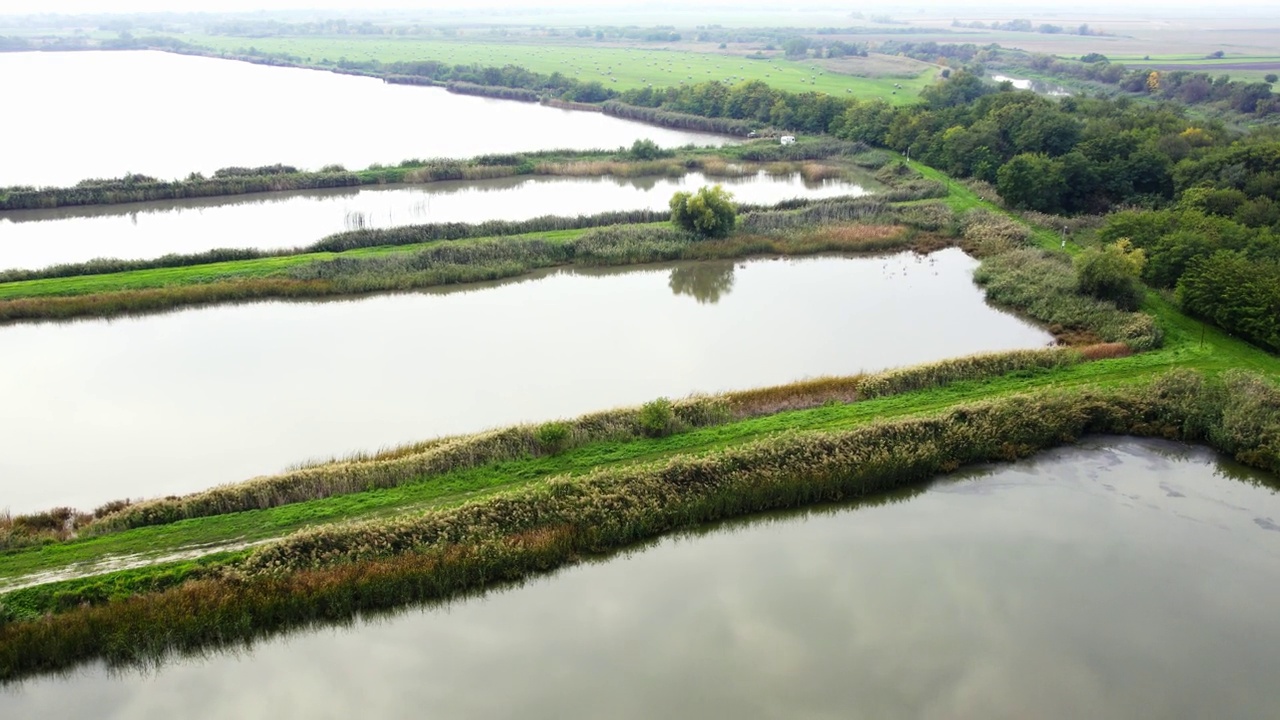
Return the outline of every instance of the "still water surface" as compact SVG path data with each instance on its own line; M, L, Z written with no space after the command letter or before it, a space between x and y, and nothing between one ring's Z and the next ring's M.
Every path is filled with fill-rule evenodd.
M907 253L886 257L688 263L639 269L552 272L521 281L320 303L273 302L208 308L119 320L0 327L0 505L19 513L63 504L87 508L114 498L184 493L280 470L290 463L526 421L539 421L672 396L772 385L825 374L850 374L980 352L1044 346L1049 334L987 305L971 277L977 262L956 249L922 257Z
M453 94L443 89L386 84L377 79L149 51L126 52L0 53L0 103L22 111L3 113L5 141L0 148L0 185L70 185L86 178L118 177L133 172L170 180L230 166L254 166L282 163L313 170L335 162L356 170L374 163L393 164L412 157L470 157L482 154L551 149L613 149L646 137L665 147L723 144L724 137L661 128L588 112L565 111L533 104Z
M1053 97L1066 97L1072 95L1071 91L1060 85L1036 79L1019 78L997 74L990 76L993 81L998 83L1007 81L1011 83L1014 88L1021 90L1030 90L1038 94Z
M772 176L765 174L739 178L710 178L698 172L675 178L570 178L534 177L266 194L93 207L0 213L0 269L32 269L99 258L144 259L172 253L189 254L220 248L288 249L310 244L332 233L365 227L382 228L433 222L480 222L491 219L520 220L552 214L571 216L617 210L666 209L672 193L717 183L725 186L740 203L769 204L796 197L813 198L866 195L874 185L873 179L858 183L839 180L805 182L799 174Z
M1204 450L1153 440L1095 439L1027 461L944 477L922 493L892 504L839 506L741 521L658 541L645 549L562 571L519 587L439 607L261 642L250 651L175 661L155 673L111 672L96 664L64 678L40 678L0 693L0 716L143 720L181 718L654 718L1040 718L1272 719L1280 716L1280 690L1273 673L1280 656L1280 622L1273 607L1280 585L1280 498L1272 489L1240 481L1256 477Z

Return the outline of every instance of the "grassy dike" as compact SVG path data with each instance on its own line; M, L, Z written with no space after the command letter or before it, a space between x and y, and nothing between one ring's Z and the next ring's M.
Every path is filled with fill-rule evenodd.
M300 250L269 253L223 251L139 261L104 261L47 269L41 277L0 282L0 322L112 316L165 310L192 305L260 299L318 297L401 290L512 277L540 269L567 265L612 266L690 259L720 259L762 254L810 254L822 252L873 252L912 247L937 248L951 241L936 235L946 221L922 207L890 205L891 199L940 195L940 184L917 182L880 196L822 201L790 201L767 207L742 207L739 228L728 238L707 242L669 227L666 213L645 210L574 217L545 217L516 222L454 223L338 233ZM214 262L223 254L250 256Z
M693 171L732 178L765 170L811 172L803 163L850 157L868 152L865 144L819 136L785 147L768 140L721 147L688 147L667 151L640 141L630 149L574 151L560 150L485 155L463 159L409 159L391 166L377 164L358 171L334 165L318 170L304 170L285 165L223 168L206 177L198 172L183 180L163 180L141 175L104 179L87 179L70 187L0 187L0 211L46 209L199 198L224 197L260 193L397 184L427 184L446 181L473 181L532 175L574 177L634 177L677 176Z
M669 531L739 514L870 495L915 484L968 463L1017 458L1092 433L1154 435L1208 443L1247 463L1280 473L1280 360L1178 313L1154 292L1143 307L1159 330L1148 351L1129 356L1130 344L1116 343L946 362L868 377L830 379L711 398L698 398L463 438L445 439L181 498L125 507L88 525L78 538L0 553L0 583L45 572L44 582L0 596L0 678L11 679L100 657L115 663L155 662L170 653L221 646L370 611L461 593L527 576ZM959 232L990 257L1058 245L1051 233L1020 227L955 183L945 201L957 210L986 209ZM97 560L143 552L142 567L62 581L56 573L95 572ZM1114 317L1094 306L1080 310L1098 335ZM194 559L164 559L195 546L210 554Z

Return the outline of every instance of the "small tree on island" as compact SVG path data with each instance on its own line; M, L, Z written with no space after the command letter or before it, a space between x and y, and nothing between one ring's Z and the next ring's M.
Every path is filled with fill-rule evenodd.
M736 209L732 201L732 194L723 189L719 184L713 187L702 187L696 193L678 192L671 198L670 207L672 212L671 219L676 226L695 233L705 238L718 238L727 236L734 227L736 219Z

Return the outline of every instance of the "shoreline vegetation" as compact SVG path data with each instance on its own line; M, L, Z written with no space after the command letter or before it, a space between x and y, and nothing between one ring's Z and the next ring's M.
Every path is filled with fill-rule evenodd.
M106 317L213 303L269 299L316 298L402 290L515 277L535 270L567 265L612 266L695 259L723 259L765 254L867 253L909 248L924 252L960 242L953 232L954 218L945 203L926 202L947 195L947 186L900 165L885 163L875 175L887 188L867 197L785 201L771 206L736 206L741 216L730 236L708 241L667 225L671 213L642 210L573 217L545 217L524 221L490 221L477 224L451 223L341 232L302 248L273 251L215 250L194 255L171 255L149 260L108 260L0 273L0 322ZM770 167L817 177L841 176L844 169L811 163ZM860 162L878 164L888 158L874 155Z
M443 181L481 180L530 175L581 177L614 176L621 177L676 176L695 171L718 177L739 177L766 171L781 172L784 166L803 173L808 162L853 158L854 165L884 162L866 143L814 137L784 147L768 140L721 147L662 149L650 141L638 140L629 148L581 151L559 150L483 155L467 159L407 159L393 166L374 165L356 172L336 164L312 171L281 164L250 168L232 167L219 169L209 176L194 172L184 179L170 181L133 173L119 178L87 179L69 187L0 186L0 212L229 196L273 192L396 184L426 184Z

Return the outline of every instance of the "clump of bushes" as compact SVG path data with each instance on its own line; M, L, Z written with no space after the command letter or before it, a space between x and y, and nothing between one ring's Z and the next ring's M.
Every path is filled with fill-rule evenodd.
M534 437L543 450L550 454L557 454L565 449L571 434L571 429L568 423L560 421L552 421L541 425L534 431Z
M642 405L637 420L643 434L650 437L662 437L673 433L675 416L671 401L666 398L659 398Z
M630 159L644 161L653 160L663 158L671 157L675 154L670 151L663 150L655 141L646 138L636 140L626 154Z
M1075 262L1078 292L1100 299L1110 301L1123 310L1137 310L1145 294L1144 287L1139 279L1145 262L1145 256L1142 250L1133 248L1128 241L1123 239L1099 249L1091 249L1080 255Z
M711 187L702 187L694 193L678 192L670 199L671 222L678 227L706 238L720 238L728 236L734 229L738 210L732 201L732 194L719 185Z
M61 507L42 512L14 516L8 511L0 511L0 551L63 541L75 537L77 529L91 521L92 515L77 512L70 507Z

